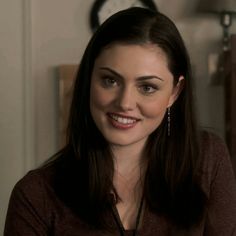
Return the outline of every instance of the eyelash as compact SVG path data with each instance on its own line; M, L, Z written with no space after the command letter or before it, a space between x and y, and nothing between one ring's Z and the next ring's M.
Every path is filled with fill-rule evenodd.
M148 84L144 84L139 87L139 88L143 94L148 95L150 95L154 93L158 90L158 87L156 85ZM144 89L146 89L149 88L150 89L151 87L151 91L147 91Z
M102 81L102 85L105 87L107 87L107 88L116 86L118 83L118 81L111 76L102 76L101 81Z
M105 75L101 77L102 86L106 88L112 88L119 85L119 81L115 78L109 75ZM150 95L154 93L158 90L158 87L155 85L147 83L145 83L140 85L139 84L138 88L141 93L145 95ZM151 91L149 90L150 91L145 90L148 89L146 88L151 89Z

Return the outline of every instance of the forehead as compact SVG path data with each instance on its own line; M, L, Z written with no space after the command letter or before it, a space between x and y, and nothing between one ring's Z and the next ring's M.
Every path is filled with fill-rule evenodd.
M160 61L167 65L168 64L168 60L167 55L162 48L154 44L149 43L141 44L133 44L117 43L113 43L102 49L102 50L95 60L95 62L111 62L115 61L122 63L124 59L127 64L135 61L138 62L145 63L145 61L148 63Z
M93 70L95 72L100 71L101 68L109 68L115 71L120 74L126 78L136 78L142 76L156 75L157 76L164 79L167 78L172 78L173 76L169 69L167 57L165 52L159 47L153 44L144 44L140 45L132 44L121 44L117 43L108 46L102 51L95 61L95 64Z

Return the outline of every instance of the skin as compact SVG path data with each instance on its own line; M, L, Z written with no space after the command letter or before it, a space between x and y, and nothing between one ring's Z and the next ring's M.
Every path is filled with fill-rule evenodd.
M142 189L142 185L139 180L144 172L141 168L142 152L148 137L160 124L168 108L173 104L181 90L183 77L181 76L176 86L174 86L172 73L168 70L168 61L166 55L162 49L153 44L133 45L120 44L116 43L105 48L100 54L96 60L92 73L90 95L90 108L92 116L98 128L105 138L111 145L114 155L115 163L114 184L122 201L117 204L117 208L122 222L125 228L134 228L137 209L140 201Z
M175 88L173 85L173 76L169 70L167 64L167 59L165 54L161 49L154 45L149 44L145 45L125 45L115 44L105 49L96 60L94 68L92 73L90 105L92 116L96 124L108 142L113 146L142 146L146 142L147 138L160 124L166 112L167 108L171 106L177 97L179 90L179 83ZM125 118L133 118L130 124L121 124L110 117L113 115Z

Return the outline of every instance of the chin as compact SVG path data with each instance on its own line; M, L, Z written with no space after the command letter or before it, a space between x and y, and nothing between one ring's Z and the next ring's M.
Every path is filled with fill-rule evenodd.
M133 143L130 141L117 139L112 138L114 139L106 139L109 144L113 146L127 146Z
M117 138L113 136L113 137L106 136L105 138L110 145L115 146L124 147L131 146L135 144L135 145L137 144L142 146L142 145L146 140L146 138L145 137L135 138L137 139L132 138L132 139L128 137L123 138L121 137L117 137Z

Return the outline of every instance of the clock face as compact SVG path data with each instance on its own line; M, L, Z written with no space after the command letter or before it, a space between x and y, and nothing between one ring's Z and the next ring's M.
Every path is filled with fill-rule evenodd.
M100 25L108 18L115 13L121 10L123 10L132 7L144 7L149 8L155 10L157 10L157 8L154 2L155 1L149 0L96 0L93 5L90 14L90 24L93 31L95 31L99 25Z
M98 16L99 24L101 24L108 18L115 13L121 10L128 9L126 8L133 7L145 7L145 6L141 1L133 0L107 0L109 1L105 1L103 5L100 9L99 13L98 11Z

